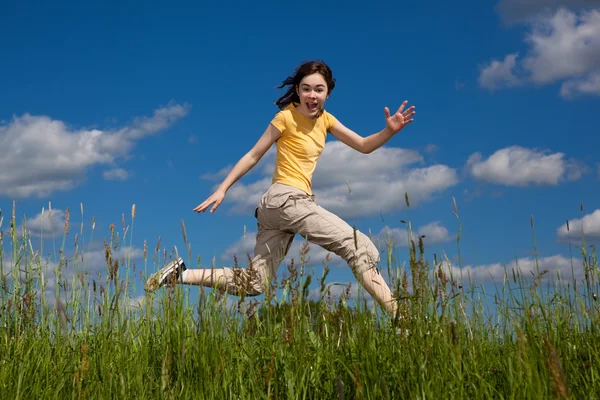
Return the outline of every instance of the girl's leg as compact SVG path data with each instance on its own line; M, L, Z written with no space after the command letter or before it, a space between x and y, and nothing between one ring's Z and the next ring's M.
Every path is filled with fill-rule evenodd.
M184 284L196 285L220 289L230 294L235 295L255 296L263 294L281 262L285 257L292 243L294 235L286 232L275 230L265 230L259 228L256 239L256 243L254 251L255 256L245 268L235 268L189 269L182 273L182 280Z
M389 287L376 267L372 267L363 272L353 271L356 278L372 297L391 315L395 317L397 312L397 303Z
M268 285L269 280L274 274L290 247L293 239L293 234L277 230L266 230L259 227L254 252L255 256L245 268L220 268L188 269L181 258L175 260L151 276L147 281L145 287L145 291L153 291L164 285L179 283L219 289L233 295L257 296L263 293Z
M233 295L239 295L254 296L262 294L268 286L271 278L276 272L281 262L285 257L293 241L294 233L284 222L278 218L278 211L286 196L289 187L280 185L272 185L262 197L255 212L255 216L258 220L258 229L254 251L254 257L246 268L227 268L187 269L181 258L174 261L150 277L147 281L145 287L145 291L153 291L170 282L188 284L221 289Z
M359 231L355 231L350 225L334 214L317 205L312 198L298 193L280 207L280 217L285 220L289 227L299 234L306 237L309 242L316 244L336 254L345 260L351 268L356 278L367 291L386 311L395 316L397 309L397 303L390 289L377 268L379 260L379 252L373 243L366 235Z

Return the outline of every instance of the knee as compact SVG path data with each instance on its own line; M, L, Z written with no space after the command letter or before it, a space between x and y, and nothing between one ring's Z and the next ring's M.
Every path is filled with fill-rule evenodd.
M259 296L265 292L268 284L268 279L267 266L265 261L261 259L257 259L245 268L236 268L230 269L228 278L226 291L230 294L236 295L253 296Z
M354 273L360 275L372 268L376 268L380 258L380 254L377 248L371 240L363 233L359 231L356 231L356 241L353 240L350 257L347 261Z

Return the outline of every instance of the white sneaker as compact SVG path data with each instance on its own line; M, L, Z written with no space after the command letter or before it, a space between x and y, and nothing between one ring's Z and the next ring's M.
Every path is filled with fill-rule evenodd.
M183 260L180 256L179 258L171 262L163 268L150 276L146 282L145 287L145 291L150 292L154 291L159 288L163 286L171 286L179 281L183 272L187 269Z

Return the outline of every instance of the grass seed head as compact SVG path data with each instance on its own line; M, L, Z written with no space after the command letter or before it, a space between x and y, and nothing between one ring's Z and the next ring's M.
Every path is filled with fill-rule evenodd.
M453 202L453 206L454 210L453 212L457 219L458 217L459 219L459 215L458 214L456 201L454 197L452 197Z
M549 357L544 357L544 361L550 373L550 380L554 398L567 399L569 398L567 386L566 377L559 357L554 347L547 338L543 338L543 343L546 348Z
M65 223L64 230L65 234L68 234L69 230L69 229L70 211L68 207L65 212Z
M184 243L187 246L189 246L188 239L187 241L187 237L184 220L182 218L181 220L181 226Z

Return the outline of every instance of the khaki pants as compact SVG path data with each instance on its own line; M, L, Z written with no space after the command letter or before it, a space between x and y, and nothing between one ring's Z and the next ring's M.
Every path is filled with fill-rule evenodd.
M231 294L259 295L264 292L269 281L274 277L281 262L286 256L296 234L303 236L310 242L336 254L347 262L357 279L374 299L389 312L393 314L396 310L396 303L388 286L377 269L379 258L379 252L370 239L360 231L356 231L343 220L315 203L314 198L299 189L284 184L274 183L263 195L255 212L258 222L258 230L254 252L254 257L247 268L224 268L223 273L225 290Z

